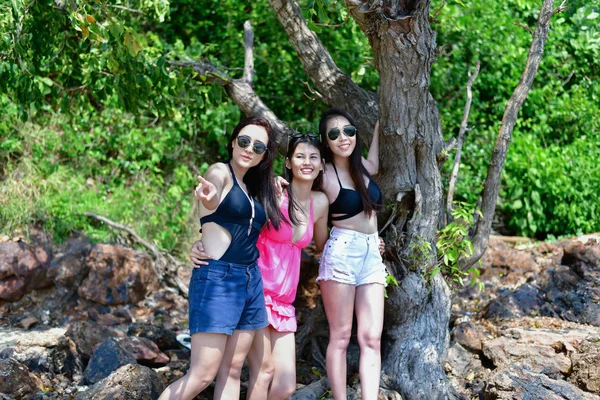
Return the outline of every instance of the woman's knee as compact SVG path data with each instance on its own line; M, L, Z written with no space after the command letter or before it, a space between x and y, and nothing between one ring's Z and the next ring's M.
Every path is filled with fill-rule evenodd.
M216 374L210 372L206 370L199 368L194 368L187 371L188 379L188 384L199 388L199 390L202 390L212 383L216 375Z
M296 385L295 381L291 380L284 380L286 381L275 382L274 381L269 392L269 399L286 399L293 395L296 389Z
M366 330L362 331L359 331L357 337L360 348L366 348L375 350L379 351L381 346L381 332L370 330Z
M261 364L257 377L257 381L267 385L271 382L274 376L275 372L275 368L273 363L269 361L266 361Z
M346 327L341 327L333 329L330 329L330 344L334 344L337 347L342 347L346 348L350 342L351 334L351 325Z

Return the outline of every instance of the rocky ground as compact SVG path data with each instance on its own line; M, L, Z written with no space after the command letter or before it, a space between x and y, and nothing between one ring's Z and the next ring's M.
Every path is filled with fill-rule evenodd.
M0 399L156 399L166 384L185 374L189 363L189 351L176 340L187 327L187 301L181 288L175 289L159 283L154 272L152 259L147 253L116 245L91 244L84 238L74 238L58 247L40 232L27 238L0 238ZM444 366L453 389L452 397L463 399L600 399L600 234L555 243L513 244L501 238L492 238L484 259L482 278L486 289L464 288L455 292L452 312L450 350ZM297 303L300 328L298 334L298 391L294 398L328 398L328 390L323 368L323 347L315 346L320 331L302 329L306 326L326 328L314 322L323 317L314 280L315 261L307 256ZM349 350L349 397L358 398L358 347L352 344ZM381 399L401 399L397 393L382 389ZM184 281L190 269L181 269L178 276ZM199 398L212 398L209 390Z

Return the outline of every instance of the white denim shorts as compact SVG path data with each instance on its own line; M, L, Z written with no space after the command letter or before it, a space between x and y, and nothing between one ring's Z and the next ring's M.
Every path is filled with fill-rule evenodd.
M379 252L379 238L377 233L367 234L348 229L333 227L330 232L330 236L324 248L320 264L317 282L323 280L329 280L357 286L367 284L375 283L386 285L387 271Z

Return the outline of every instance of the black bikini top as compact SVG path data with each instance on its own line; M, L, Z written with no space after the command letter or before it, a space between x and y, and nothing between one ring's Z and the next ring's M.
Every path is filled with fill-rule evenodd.
M350 218L364 211L362 200L359 192L352 189L343 188L335 165L332 163L340 188L339 194L333 203L330 204L329 209L329 213L332 221L337 221ZM376 183L370 178L367 191L370 201L377 207L383 205L383 197L380 189ZM344 214L337 216L332 216L332 214Z
M258 259L259 255L256 245L259 233L266 220L266 213L261 203L255 200L251 195L247 195L239 185L229 162L227 163L232 175L233 185L231 189L212 214L205 216L200 219L201 225L210 222L214 222L226 229L231 235L231 244L220 259L223 261L247 265L252 263Z

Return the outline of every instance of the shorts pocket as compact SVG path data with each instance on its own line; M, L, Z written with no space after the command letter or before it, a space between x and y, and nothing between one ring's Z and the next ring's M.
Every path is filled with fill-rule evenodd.
M208 265L195 269L191 281L199 281L216 282L224 280L230 273L231 266L227 264L223 265Z

